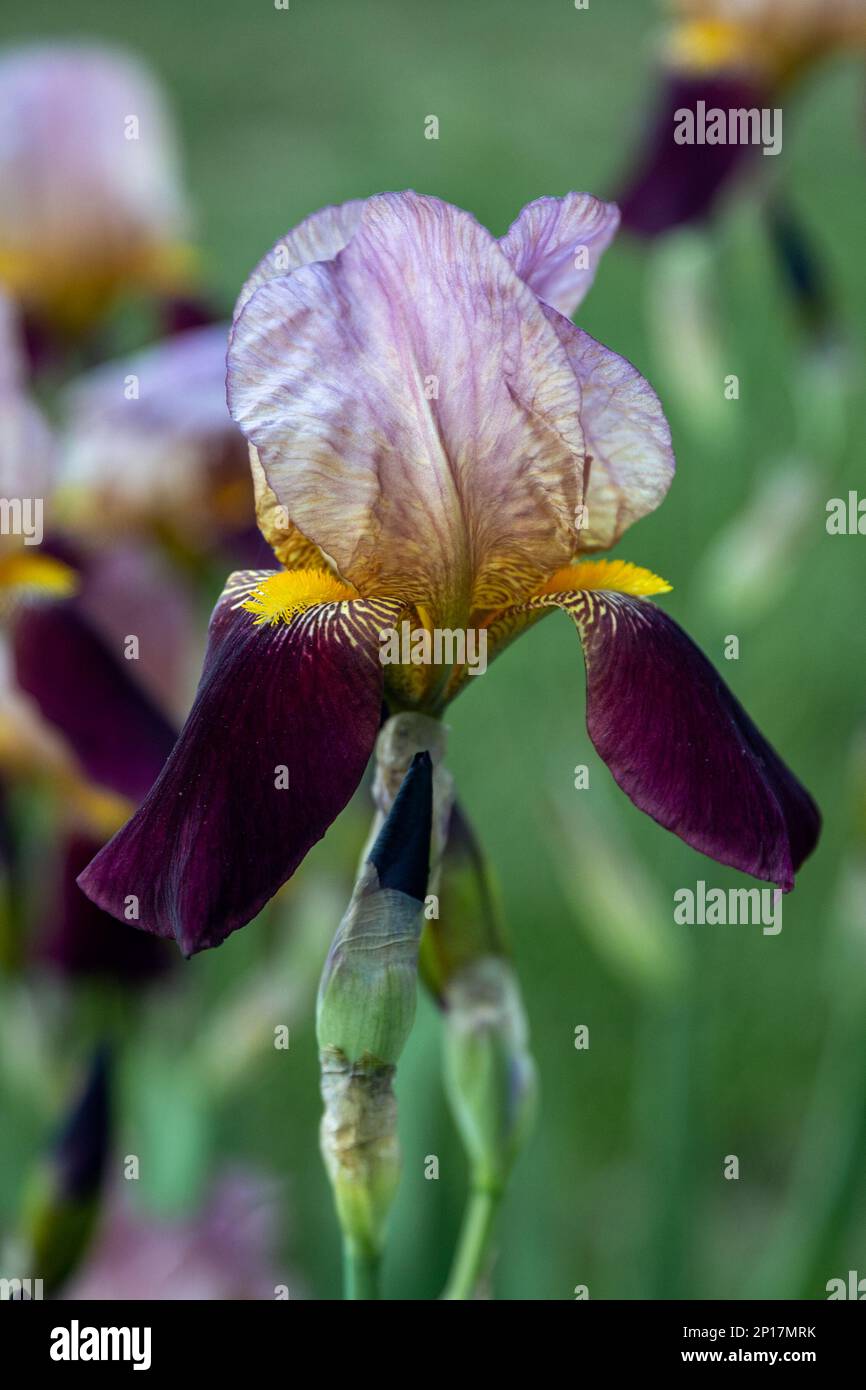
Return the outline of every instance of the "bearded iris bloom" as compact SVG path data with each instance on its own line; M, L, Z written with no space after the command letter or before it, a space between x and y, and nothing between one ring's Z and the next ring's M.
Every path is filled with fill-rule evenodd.
M624 561L586 558L609 547L665 497L674 469L669 430L656 395L634 367L570 322L619 220L616 208L581 193L531 202L498 242L468 214L436 199L403 192L322 210L288 234L257 267L240 296L228 354L228 403L250 444L259 522L282 568L232 575L212 617L203 674L191 713L164 770L142 806L78 880L91 899L121 919L127 895L136 895L142 929L177 940L185 954L218 944L260 910L326 830L357 788L374 745L383 707L440 714L467 682L466 667L382 666L379 635L408 616L414 628L485 630L489 660L552 609L564 609L575 621L587 661L587 727L597 751L634 803L699 851L787 889L818 836L819 815L810 799L685 632L651 600L670 587L650 572Z
M624 226L641 235L654 236L707 215L724 189L741 171L754 147L747 144L678 144L675 139L676 113L704 102L707 110L738 111L779 107L801 76L824 59L843 52L866 52L866 2L862 0L673 0L674 20L663 41L664 83L652 127L621 200Z

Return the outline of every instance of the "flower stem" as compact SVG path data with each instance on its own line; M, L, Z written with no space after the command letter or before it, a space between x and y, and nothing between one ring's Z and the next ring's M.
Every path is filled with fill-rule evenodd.
M344 1296L345 1300L378 1300L380 1296L379 1284L381 1261L378 1253L365 1249L348 1239L344 1239L343 1248Z
M501 1192L488 1188L476 1188L470 1192L459 1241L447 1286L442 1296L447 1301L472 1299L490 1258L490 1246L501 1197Z

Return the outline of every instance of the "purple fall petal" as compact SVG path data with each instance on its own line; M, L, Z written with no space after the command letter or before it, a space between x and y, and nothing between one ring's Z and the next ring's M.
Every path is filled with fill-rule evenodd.
M123 920L128 897L138 898L138 916L132 924L157 935L176 939L185 955L217 945L260 911L344 807L360 781L378 732L384 672L378 658L378 632L395 622L402 605L378 601L319 604L288 624L259 627L238 605L261 576L240 576L230 583L212 618L204 670L193 708L160 778L133 819L112 839L78 880L83 890L102 908Z
M696 109L697 101L705 101L707 109L717 107L725 110L765 106L767 100L742 78L717 75L696 76L668 75L652 124L626 188L618 197L624 228L648 238L708 215L721 192L755 149L745 144L680 145L675 142L675 113L682 108Z
M791 890L796 870L817 844L821 815L812 799L761 734L704 654L672 619L652 602L617 593L580 591L538 601L556 603L571 614L581 634L587 666L587 724L592 741L617 782L637 806L696 849L720 862Z
M34 699L44 718L63 733L89 778L134 801L140 800L150 788L175 742L175 730L134 679L120 649L115 655L72 600L24 607L14 622L13 646L16 678L20 688Z

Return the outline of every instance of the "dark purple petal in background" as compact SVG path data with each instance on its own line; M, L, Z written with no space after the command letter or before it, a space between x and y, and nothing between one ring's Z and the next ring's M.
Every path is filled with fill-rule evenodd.
M222 317L216 306L201 295L176 295L163 301L158 305L162 327L162 336L172 336L216 323Z
M402 605L375 601L318 605L288 625L256 627L250 613L234 606L242 596L229 590L215 610L202 680L189 717L163 773L135 817L107 844L78 882L97 904L122 919L129 894L139 899L138 927L177 941L185 955L217 945L261 910L347 803L359 783L378 733L383 681L378 651L378 631L392 624Z
M89 778L137 802L146 794L167 758L175 739L174 729L132 677L135 662L126 663L122 650L112 652L89 620L78 609L74 600L25 607L16 618L13 639L16 678L22 690L34 699L45 719L57 726L69 742Z
M793 203L777 191L766 203L767 228L783 282L798 316L803 330L817 345L844 340L844 328L837 320L837 313L826 267L821 258L818 246L811 237Z
M134 633L138 640L138 658L130 664L124 660L124 667L154 700L162 711L181 722L187 712L199 668L203 638L197 601L165 556L130 533L123 534L116 543L92 544L55 532L48 535L41 550L64 562L76 572L76 593L70 603L94 628L111 651L123 653L127 636ZM272 552L267 548L268 564L273 562Z
M676 112L681 108L696 109L698 101L705 101L707 110L716 107L724 110L765 106L767 99L742 78L711 75L688 77L669 74L645 141L625 187L618 195L623 227L641 236L652 237L710 214L717 197L757 147L741 144L707 145L678 145L674 138Z
M649 601L611 592L585 592L559 602L571 613L582 635L587 667L587 724L592 741L617 782L639 808L696 849L723 863L791 890L795 871L814 848L820 832L820 815L811 797L773 750L702 652L669 616Z
M82 1088L65 1120L53 1150L52 1157L62 1194L67 1200L84 1201L92 1199L101 1187L110 1145L111 1111L110 1081L111 1061L107 1047L101 1046L95 1052Z
M65 977L97 977L128 986L140 986L162 976L177 957L166 944L119 922L94 904L78 886L76 879L102 847L102 841L84 834L70 834L63 845L56 872L57 876L46 933L38 955Z

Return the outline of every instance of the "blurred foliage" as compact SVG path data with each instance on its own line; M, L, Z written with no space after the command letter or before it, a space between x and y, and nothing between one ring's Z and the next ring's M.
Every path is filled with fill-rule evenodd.
M660 295L655 251L622 239L609 251L579 321L593 334L634 361L661 392L672 423L680 473L665 504L629 534L618 552L668 577L675 591L664 603L713 658L753 716L815 795L826 816L823 842L784 905L784 931L773 939L748 926L675 928L682 960L663 992L599 945L599 883L582 908L580 865L560 827L570 801L598 835L612 822L611 864L631 854L656 936L658 904L701 877L726 888L738 881L657 827L614 790L584 731L582 657L569 620L553 615L515 646L451 709L451 763L458 789L499 878L538 1060L542 1100L538 1131L517 1166L502 1223L498 1297L565 1300L584 1282L593 1297L823 1296L825 1281L866 1261L864 986L830 967L840 949L840 880L856 847L849 768L853 738L865 715L864 539L826 535L824 501L862 485L866 438L862 362L866 293L861 237L866 150L859 142L863 72L845 60L810 77L785 122L785 150L772 169L822 258L849 343L847 416L838 435L810 437L802 424L822 411L821 387L774 265L757 190L732 199L703 237L705 278L722 370L740 375L740 398L703 415L666 388L664 361L677 352L676 296ZM289 11L233 0L124 6L78 0L73 10L36 0L0 18L0 40L78 34L123 42L140 52L165 80L179 119L199 222L203 275L227 308L249 268L283 231L319 205L409 185L465 206L498 233L530 198L577 188L612 195L649 113L654 8L638 0L575 11L567 0L446 0L411 6L396 0L293 0ZM320 1110L313 1017L316 976L346 896L365 827L365 796L316 851L278 912L179 969L183 980L127 1020L129 1084L120 1153L164 1141L166 1153L143 1168L136 1199L157 1206L189 1197L197 1172L225 1157L249 1160L285 1178L284 1257L314 1297L339 1295L339 1241L316 1143ZM442 1097L437 1013L424 999L398 1080L405 1168L386 1271L386 1294L434 1298L446 1273L464 1196L465 1164ZM706 557L721 529L738 518L766 472L795 451L819 479L819 500L797 533L791 578L769 603L729 615L707 601ZM291 1003L261 1008L262 1048L231 1082L214 1082L210 1116L182 1064L205 1035L216 1054L236 1036L219 1021L254 977L285 951L291 954ZM3 1045L0 1218L10 1224L46 1118L14 1076L32 1037L6 1017ZM74 1015L51 1016L64 1069L77 1051ZM612 914L641 910L642 892L617 896ZM273 1049L273 1027L291 1024L290 1050ZM739 662L723 662L724 637L740 635ZM723 1180L724 1156L739 1155L740 1181ZM439 142L423 139L424 116L440 117ZM574 790L573 768L589 764L590 789ZM590 1049L574 1049L576 1025L589 1026ZM424 1180L425 1156L439 1159L439 1181ZM764 1258L781 1231L786 1260Z

